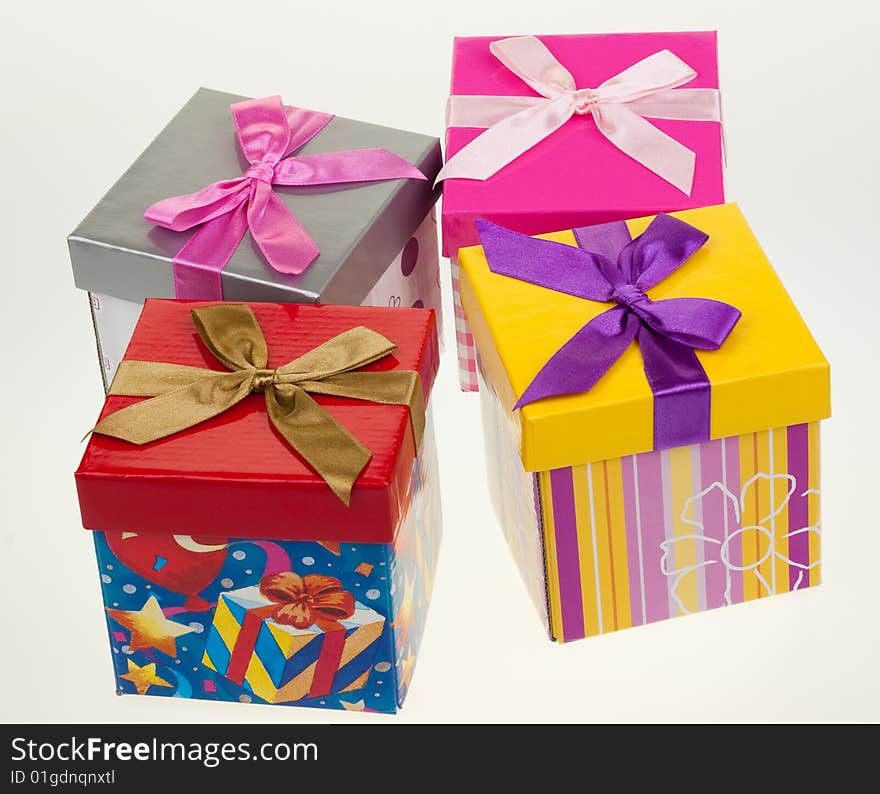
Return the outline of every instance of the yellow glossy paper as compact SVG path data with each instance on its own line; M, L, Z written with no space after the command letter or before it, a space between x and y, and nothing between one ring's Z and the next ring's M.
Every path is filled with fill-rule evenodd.
M678 270L647 293L653 300L686 296L718 299L738 307L744 315L719 351L696 351L711 382L711 438L720 438L822 419L830 416L830 380L828 364L735 203L671 213L706 232L710 240ZM544 364L583 324L612 306L567 295L490 272L481 246L460 249L462 303L475 339L486 376L492 382L508 411ZM523 465L527 471L541 471L647 451L653 448L653 397L644 374L640 351L635 342L588 393L541 400L521 409ZM573 232L563 231L540 236L575 246ZM651 217L626 222L633 236L643 232Z

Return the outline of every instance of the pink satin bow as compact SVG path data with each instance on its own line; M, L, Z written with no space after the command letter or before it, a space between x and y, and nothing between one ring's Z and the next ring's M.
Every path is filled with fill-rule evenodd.
M695 153L648 122L642 117L698 121L720 121L720 97L717 89L702 88L682 89L678 87L696 78L696 72L670 51L663 50L647 57L593 89L577 87L572 76L537 37L525 36L495 41L490 44L490 52L541 96L450 96L447 108L447 126L486 128L484 132L449 159L436 179L462 178L486 180L576 115L592 115L600 132L619 149L689 196L693 181Z
M272 189L272 185L311 186L388 180L401 178L426 179L423 173L402 158L384 149L362 149L297 156L288 156L318 134L334 116L329 114L283 105L279 96L237 102L231 108L238 142L250 166L242 176L214 183L194 193L160 200L145 211L145 219L175 232L199 227L177 254L173 263L175 293L178 298L222 300L221 272L239 245L247 230L269 264L282 274L301 274L320 253L319 248Z

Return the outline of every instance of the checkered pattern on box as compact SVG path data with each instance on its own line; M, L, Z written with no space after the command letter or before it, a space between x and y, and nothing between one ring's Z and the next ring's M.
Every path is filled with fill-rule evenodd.
M459 378L462 391L469 392L476 392L480 389L478 384L476 351L473 337L469 330L460 299L460 271L458 262L456 257L452 257L450 261L451 267L453 294L456 340L459 368Z

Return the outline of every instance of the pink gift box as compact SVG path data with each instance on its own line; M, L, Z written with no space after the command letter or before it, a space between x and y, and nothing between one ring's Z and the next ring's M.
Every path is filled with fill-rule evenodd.
M527 235L715 204L724 203L721 124L713 121L687 121L647 118L649 122L696 153L696 165L691 195L687 195L614 146L600 133L591 115L574 116L561 127L485 181L451 178L444 183L442 218L444 256L455 257L459 248L479 243L473 221L480 216ZM666 48L696 71L697 76L683 88L718 88L717 35L713 32L691 32L560 35L538 37L568 70L579 88L593 88L642 59ZM454 39L451 90L452 95L539 96L525 82L506 68L489 50L489 43L503 37L464 37ZM480 129L449 127L446 139L447 160L484 131Z

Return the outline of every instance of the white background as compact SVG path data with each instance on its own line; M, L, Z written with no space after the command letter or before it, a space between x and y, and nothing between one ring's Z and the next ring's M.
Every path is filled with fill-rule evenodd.
M2 436L2 526L0 530L0 719L11 721L209 722L566 721L778 721L878 719L878 584L880 561L877 343L880 296L877 249L878 130L877 3L750 0L631 0L627 3L399 1L101 2L6 3L2 12L0 157ZM486 493L478 398L457 391L448 276L444 269L446 354L433 397L439 418L445 538L427 632L408 701L397 717L115 695L93 549L80 525L73 476L82 448L78 441L100 410L102 394L86 297L73 286L64 237L199 85L256 97L278 92L290 103L436 135L441 133L453 35L638 31L718 28L729 162L727 192L742 208L832 364L834 418L823 425L823 587L561 646L546 640L505 546Z

